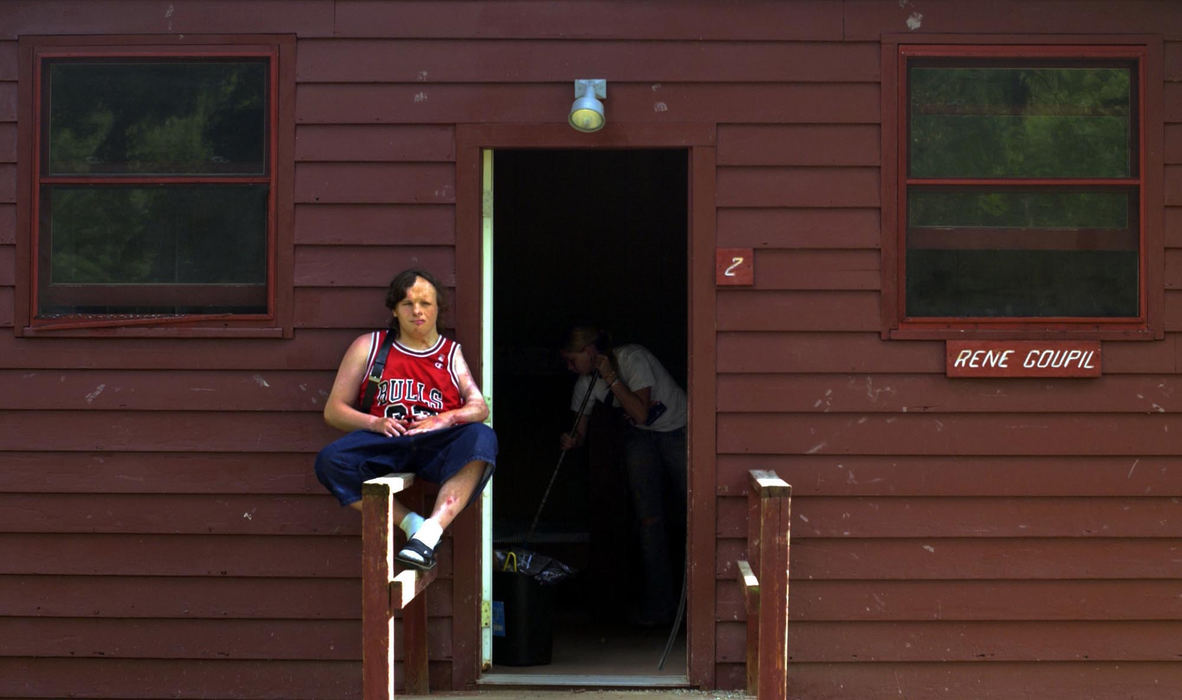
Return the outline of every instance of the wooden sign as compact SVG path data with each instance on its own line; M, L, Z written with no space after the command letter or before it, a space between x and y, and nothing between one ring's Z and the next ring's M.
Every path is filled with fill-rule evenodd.
M717 248L716 253L716 284L720 286L750 286L754 284L753 249L749 248Z
M1096 377L1101 375L1101 345L1099 341L946 341L946 377Z

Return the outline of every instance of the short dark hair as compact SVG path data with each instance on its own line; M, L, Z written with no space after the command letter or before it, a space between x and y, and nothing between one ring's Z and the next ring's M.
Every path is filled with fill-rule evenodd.
M414 285L418 278L422 278L432 285L436 292L438 312L436 326L436 331L442 333L443 329L442 325L444 312L447 308L447 297L444 289L430 272L419 268L409 268L397 274L391 281L388 288L385 301L385 307L393 311L398 303L406 298L408 290ZM390 323L390 329L397 333L398 329L397 322L392 317Z
M611 333L590 322L582 322L571 327L568 331L562 351L573 353L580 352L589 345L595 345L598 351L605 354L609 354L613 348Z

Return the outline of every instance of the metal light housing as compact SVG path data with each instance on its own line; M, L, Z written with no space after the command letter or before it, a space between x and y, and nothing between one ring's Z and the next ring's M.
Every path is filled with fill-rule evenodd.
M603 103L599 100L606 98L606 79L576 79L574 83L575 99L571 107L568 119L569 123L575 130L586 133L591 133L602 129L606 122Z

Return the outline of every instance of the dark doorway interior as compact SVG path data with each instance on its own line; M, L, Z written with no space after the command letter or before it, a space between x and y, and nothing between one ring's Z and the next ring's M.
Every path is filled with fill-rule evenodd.
M570 324L589 320L612 331L617 345L633 341L649 348L685 387L687 349L687 228L688 156L685 150L507 150L494 153L493 418L500 442L493 511L495 548L522 542L559 461L558 437L572 427L571 394L575 377L566 370L557 351ZM639 577L625 477L610 432L616 429L608 411L594 411L588 445L565 455L529 546L579 570L556 590L554 665L529 668L531 673L557 673L574 651L563 646L578 644L584 670L598 663L584 643L570 638L573 629L594 637L589 648L619 648L612 640L652 639L651 654L638 654L643 673L654 673L668 631L635 629L626 623ZM667 660L665 672L685 673L683 650ZM684 523L677 524L674 551L683 551Z

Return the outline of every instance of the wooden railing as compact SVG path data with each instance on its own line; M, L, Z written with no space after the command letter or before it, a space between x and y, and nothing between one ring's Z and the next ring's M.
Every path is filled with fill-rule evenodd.
M436 577L437 568L426 572L396 568L394 557L400 532L398 523L394 522L391 513L394 494L408 489L414 482L413 474L392 474L365 482L362 492L362 614L363 696L365 700L387 700L394 697L395 611L402 610L404 691L421 696L429 692L427 641L427 609L424 591Z
M773 472L752 470L749 475L747 560L737 562L739 583L743 588L747 631L746 658L746 693L762 700L785 700L787 696L790 518L791 487Z

